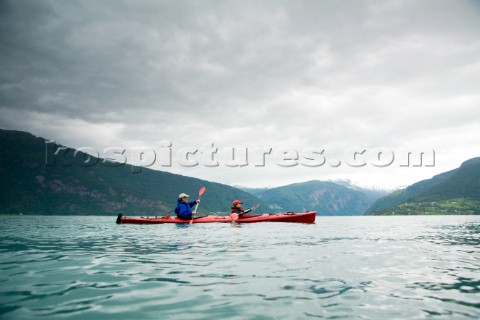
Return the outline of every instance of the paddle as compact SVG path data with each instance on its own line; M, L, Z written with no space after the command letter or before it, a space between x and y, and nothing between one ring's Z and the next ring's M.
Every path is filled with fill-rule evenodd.
M199 204L197 201L197 203L194 210L192 214L192 218L189 223L190 224L194 223L193 222L193 216L196 212ZM201 197L202 196L206 189L206 187L202 187L199 191L199 201Z
M230 213L230 216L233 222L236 222L238 218L238 214L236 213L232 213L234 212Z
M258 204L250 209L252 210L250 211L252 211L259 207L260 204Z

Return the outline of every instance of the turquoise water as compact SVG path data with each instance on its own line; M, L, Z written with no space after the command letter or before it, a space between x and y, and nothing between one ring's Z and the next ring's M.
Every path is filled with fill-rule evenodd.
M393 318L478 319L480 315L480 217L451 216L415 217L318 217L315 225L276 223L265 223L242 225L223 224L165 225L115 225L115 217L88 217L0 216L0 319L7 319L149 319L308 319L312 318L339 319L382 319Z

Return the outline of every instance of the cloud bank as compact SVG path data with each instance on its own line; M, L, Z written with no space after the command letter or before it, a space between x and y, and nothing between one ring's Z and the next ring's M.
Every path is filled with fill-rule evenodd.
M159 169L230 184L250 186L270 186L315 179L350 179L360 184L393 188L412 183L458 166L464 160L479 155L480 143L480 5L477 1L201 1L1 1L0 10L0 128L28 131L73 147L91 146L100 150L113 146L158 146L163 139L171 141L175 150L186 146L199 147L212 143L219 147L262 147L302 149L316 147L325 149L327 164L314 168L301 166L283 167L268 162L264 167L155 166ZM367 149L380 148L399 150L436 150L435 167L407 168L398 166L353 168L345 165L334 167L327 161L344 160L346 151L354 147Z

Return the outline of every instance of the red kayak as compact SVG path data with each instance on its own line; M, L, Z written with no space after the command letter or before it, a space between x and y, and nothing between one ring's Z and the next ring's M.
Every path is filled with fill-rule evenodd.
M316 212L296 213L290 212L278 214L246 214L239 218L237 213L230 216L211 215L207 216L194 218L193 220L184 220L174 217L125 217L121 214L118 215L116 222L118 224L122 224L126 223L133 224L153 224L176 223L184 224L195 223L229 223L233 221L237 223L273 222L307 223L315 223Z

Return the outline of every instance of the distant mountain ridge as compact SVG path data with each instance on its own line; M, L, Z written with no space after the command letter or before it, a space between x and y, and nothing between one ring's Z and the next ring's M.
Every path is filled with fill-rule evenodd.
M455 173L455 169L447 172L437 175L430 179L424 180L411 185L404 189L398 190L379 199L371 205L368 211L369 212L390 208L403 202L411 200L451 177Z
M370 203L372 203L390 193L390 191L384 189L374 188L361 187L354 184L349 180L343 180L345 179L341 180L334 180L331 182L345 186L348 188L359 191L365 195Z
M258 212L317 211L318 215L330 215L397 214L480 214L480 157L467 160L458 168L438 175L387 195L385 191L357 187L346 181L310 181L272 188L237 188L209 181L143 168L142 173L132 174L131 165L115 166L104 165L84 166L81 162L90 156L77 151L77 157L73 157L73 152L66 153L63 160L71 165L58 164L54 166L46 166L46 140L25 132L0 129L0 146L2 153L0 160L0 213L49 214L100 214L155 215L172 214L179 192L187 192L193 200L202 186L207 186L207 191L202 198L199 213L228 213L232 199L241 199L248 206L261 203ZM104 160L95 158L100 163Z
M480 200L480 157L476 157L468 160L462 163L462 164L458 169L454 170L452 176L442 181L422 194L418 199L427 200L446 200L454 198L464 198Z
M373 215L402 214L480 214L480 157L476 157L465 161L459 168L437 175L430 179L420 181L402 190L399 190L378 200L369 208L368 213Z
M131 165L111 166L98 164L93 166L85 166L80 163L86 154L80 153L73 157L73 152L66 153L64 161L73 165L64 165L46 166L46 140L25 132L0 129L0 146L2 153L0 160L0 213L49 214L113 214L122 213L128 215L161 215L173 212L178 194L182 192L190 193L192 199L196 198L201 187L206 185L207 189L202 198L198 213L221 212L228 215L232 199L240 198L250 203L256 203L260 201L255 196L230 186L189 177L143 168L141 173L132 174Z
M244 188L243 190L251 193L260 198L269 212L279 212L291 210L300 212L309 210L316 211L318 215L332 216L333 215L363 215L372 202L386 194L386 192L369 190L350 186L342 185L336 182L312 180L313 181L302 182L274 188Z

